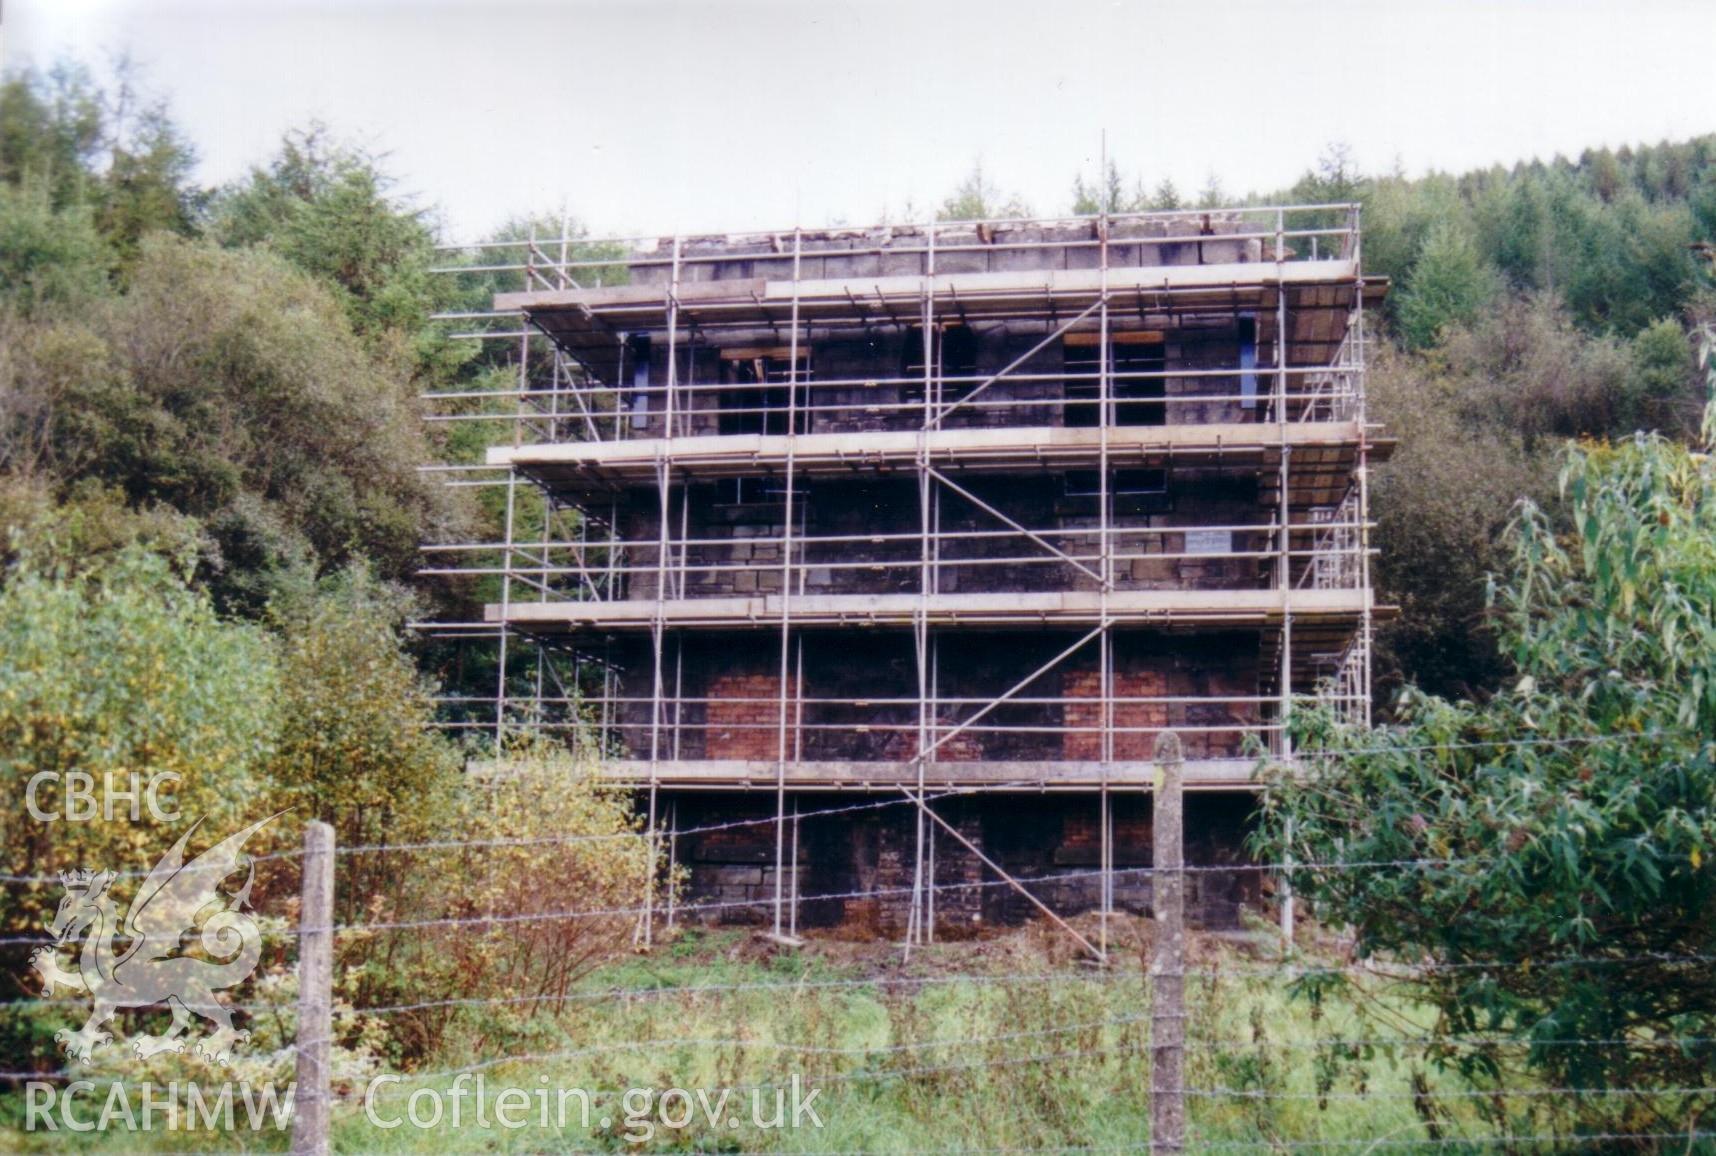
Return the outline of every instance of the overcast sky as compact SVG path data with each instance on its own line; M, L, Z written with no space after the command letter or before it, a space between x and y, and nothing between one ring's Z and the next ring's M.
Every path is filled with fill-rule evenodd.
M1063 0L970 4L629 2L493 3L411 0L4 0L3 49L7 68L73 55L96 65L129 51L197 146L204 183L228 181L269 154L283 131L314 119L379 152L419 203L439 207L451 237L468 240L516 212L564 206L599 232L745 229L865 221L936 203L980 157L997 182L1043 213L1066 211L1075 172L1095 172L1105 130L1109 152L1126 171L1194 190L1214 171L1230 192L1286 185L1338 139L1365 168L1450 169L1716 131L1716 3L1706 0L1571 2L1076 3Z

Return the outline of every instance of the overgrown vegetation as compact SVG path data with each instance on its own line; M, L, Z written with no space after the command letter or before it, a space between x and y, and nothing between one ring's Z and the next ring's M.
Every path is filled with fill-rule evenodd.
M522 1001L503 1018L483 1008L437 1009L451 1023L436 1059L377 1092L372 1114L384 1123L406 1118L413 1093L453 1097L459 1068L493 1059L496 1032L531 1062L482 1066L491 1106L485 1122L474 1121L468 1073L461 1126L380 1128L356 1101L342 1104L334 1123L335 1150L410 1153L461 1151L903 1151L1138 1147L1150 1124L1149 988L1139 970L1095 971L1067 959L1050 936L1027 930L981 944L942 944L923 950L904 968L884 945L800 952L759 946L742 932L686 932L667 949L591 971L553 999ZM1533 1095L1545 1085L1521 1079L1512 1097L1475 1096L1457 1073L1427 1065L1414 1039L1427 1010L1386 977L1366 977L1352 993L1397 1020L1383 1033L1345 1001L1330 998L1319 1006L1290 998L1270 961L1194 935L1195 978L1187 983L1190 1150L1362 1151L1484 1153L1520 1136L1557 1140L1517 1144L1522 1150L1614 1151L1602 1142L1577 1143L1577 1122L1560 1099ZM518 1130L496 1125L492 1105L501 1087L591 1092L590 1124L569 1099L567 1128L539 1126L533 1104ZM662 1128L655 1098L670 1088L700 1089L722 1110L714 1127L699 1113L682 1129ZM802 1116L796 1129L758 1127L751 1104L755 1088L762 1122L774 1119L777 1087L787 1105L795 1076L822 1126ZM132 1150L137 1137L22 1137L42 1149ZM204 1131L153 1137L161 1150L214 1148L227 1138ZM338 1085L342 1091L364 1087L364 1053L353 1052ZM374 1038L383 1017L351 1017L346 1026ZM1428 1137L1420 1108L1429 1101L1441 1106ZM626 1088L650 1092L649 1112L640 1097L620 1098ZM15 1099L0 1098L0 1119L17 1110ZM280 985L267 998L289 1001L290 985Z
M1614 445L1584 443L1566 452L1559 483L1569 502L1570 531L1560 536L1540 509L1526 504L1503 537L1511 559L1492 596L1509 686L1480 705L1409 691L1394 726L1375 731L1341 728L1314 713L1300 727L1307 766L1273 783L1260 846L1272 861L1396 864L1379 870L1298 871L1295 885L1330 919L1352 929L1359 954L1426 962L1414 981L1437 1014L1438 1059L1472 1077L1498 1078L1515 1065L1507 1041L1528 1045L1516 1060L1554 1085L1596 1093L1578 1103L1586 1124L1614 1132L1704 1120L1709 1109L1701 1096L1663 1103L1600 1096L1608 1088L1704 1088L1716 1059L1716 990L1704 961L1716 950L1716 825L1716 479L1707 456L1652 434ZM1499 1038L1493 1047L1467 1048L1473 1037ZM1716 401L1705 432L1716 432Z
M0 503L8 533L0 549L0 780L18 801L34 775L51 772L36 800L57 812L67 773L179 776L172 801L180 813L227 832L274 809L289 815L264 836L289 847L308 817L333 823L342 847L441 841L498 831L528 846L430 862L355 855L339 871L338 914L346 922L446 918L560 902L569 893L619 906L641 897L650 854L624 798L597 790L581 770L521 774L499 786L464 774L464 750L435 727L434 693L402 628L446 593L413 580L420 542L473 530L485 512L418 471L437 455L416 395L478 368L427 319L456 289L428 276L434 237L424 213L398 199L380 165L313 128L287 136L277 156L229 187L205 191L190 183L193 157L161 105L142 105L128 72L111 91L71 67L0 83ZM466 993L552 992L630 945L629 920L577 921L518 956L496 935L359 936L343 943L351 994L369 1003ZM96 865L143 871L166 844L147 813L85 823L37 822L17 807L0 818L7 873ZM44 1013L22 1010L2 1028L15 1064L59 1066ZM34 885L0 888L0 928L33 935L56 889ZM394 1063L439 1046L439 1030L420 1023L385 1042ZM293 872L264 868L253 897L266 912L288 900ZM591 853L548 856L546 838L589 836ZM26 993L25 949L12 945L1 968Z

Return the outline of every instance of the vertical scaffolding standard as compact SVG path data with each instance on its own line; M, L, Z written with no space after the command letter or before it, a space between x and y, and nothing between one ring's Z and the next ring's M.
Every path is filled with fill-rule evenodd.
M1138 406L1138 382L1158 381L1165 424L1187 402L1167 385L1177 382L1196 401L1254 405L1243 366L1116 370L1115 320L1135 330L1159 315L1170 321L1215 291L1191 275L1154 284L1135 275L1146 250L1219 241L1255 243L1268 255L1243 273L1250 306L1229 286L1234 316L1251 307L1254 327L1272 321L1271 386L1262 421L1243 427L1249 442L1216 445L1215 461L1246 451L1273 462L1275 504L1268 526L1213 526L1231 538L1223 557L1254 558L1267 569L1274 600L1250 599L1276 668L1252 699L1228 698L1247 724L1203 729L1253 732L1289 761L1294 696L1319 693L1352 722L1369 724L1372 633L1368 468L1375 442L1365 421L1363 308L1357 205L1234 210L1226 232L1212 232L1212 213L1111 214L1090 217L1089 265L1067 263L1066 292L1014 290L1020 304L986 299L937 267L946 236L975 232L980 241L947 248L960 261L987 244L999 223L935 222L901 228L915 244L876 243L889 258L916 257L915 311L903 310L906 290L846 284L844 307L823 278L805 278L806 230L764 235L789 275L722 296L710 266L738 259L707 245L692 257L682 236L648 249L561 235L550 259L532 232L520 266L464 263L442 271L451 274L523 272L523 301L480 315L523 326L468 335L516 342L517 371L509 415L481 409L446 420L509 421L511 453L454 484L505 486L502 542L430 547L432 554L463 551L479 563L425 567L430 575L498 575L499 601L482 623L442 624L456 634L494 637L499 656L491 724L496 754L504 753L511 728L598 730L598 749L647 752L631 782L643 790L648 834L675 867L679 855L677 803L660 829L664 770L682 765L684 734L719 701L685 695L685 609L720 567L717 543L693 537L691 487L698 476L737 476L702 424L732 382L698 380L699 337L718 345L723 326L769 329L786 348L784 427L772 445L784 511L777 536L779 590L767 613L778 636L773 771L772 934L793 937L799 929L801 792L823 786L803 773L806 726L806 692L803 632L830 619L804 616L814 551L842 539L797 532L809 477L842 451L813 435L845 410L817 402L805 356L821 332L882 326L909 333L914 312L923 364L898 379L922 395L903 410L912 439L889 461L916 484L915 600L900 622L910 628L917 706L899 791L913 811L911 882L903 948L934 940L936 834L943 833L1100 959L1107 959L1115 900L1115 793L1147 794L1149 777L1116 771L1144 736L1199 728L1176 720L1196 705L1164 684L1160 695L1123 693L1117 683L1116 631L1164 628L1176 619L1119 587L1140 551L1171 561L1190 557L1190 545L1167 549L1184 527L1122 525L1116 514L1116 463L1139 460L1135 441L1121 441L1122 405ZM992 717L1007 703L1045 701L1029 692L1043 675L1094 651L1097 694L1059 698L1060 710L1094 708L1095 766L1066 789L1091 790L1097 835L1097 931L1088 941L934 807L931 792L948 784L940 754L955 737L1008 729ZM954 478L955 415L979 415L984 429L1001 429L1029 403L996 397L996 386L1042 379L1026 367L1048 347L1073 333L1094 335L1093 406L1094 526L1032 527ZM1003 693L978 702L943 688L938 644L947 616L941 580L945 546L987 534L1018 543L1024 559L1093 583L1091 609L1065 619L1081 636ZM528 451L538 445L614 445L638 442L635 472L655 489L653 559L623 535L621 501L608 490L559 494ZM1350 266L1344 332L1333 356L1295 365L1291 292L1329 236ZM996 371L946 374L946 328L971 316L1041 320L1044 337ZM648 631L648 694L641 704L617 679L613 663L571 634L557 643L551 617L565 606L568 622L615 623ZM1296 642L1296 609L1303 591L1358 592L1356 626L1332 656L1311 653ZM1328 447L1302 435L1303 427L1340 421L1358 429L1348 478L1326 483ZM636 333L660 333L663 381L637 387L630 343ZM661 288L616 305L582 283L605 284L613 267ZM541 490L540 540L520 540L519 486ZM534 689L523 705L508 675L519 646L535 646ZM1003 530L946 530L944 503L983 513ZM1210 452L1190 440L1163 439L1157 455L1169 464ZM537 379L531 343L551 342L547 386ZM1337 228L1293 224L1304 213L1344 215ZM552 657L562 648L574 656L572 687L561 679ZM652 941L654 888L649 888L638 939ZM528 630L514 582L537 592ZM1236 549L1233 536L1262 530L1263 548ZM1294 454L1302 443L1319 455L1301 476ZM582 343L580 323L599 320L600 340ZM1050 461L1060 442L1045 437L1035 458ZM754 384L759 406L772 383L765 371ZM653 585L646 606L632 592L640 580ZM450 392L437 399L465 405L476 395ZM648 718L641 744L627 720ZM1050 243L1010 243L1022 255ZM1117 244L1132 263L1115 265Z

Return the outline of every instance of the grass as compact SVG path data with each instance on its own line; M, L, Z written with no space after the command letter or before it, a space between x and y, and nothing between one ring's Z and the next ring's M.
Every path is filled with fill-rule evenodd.
M480 1008L461 1013L440 1054L377 1098L382 1119L405 1118L413 1093L425 1113L437 1096L444 1116L438 1127L377 1127L356 1101L339 1106L334 1127L335 1151L392 1153L533 1152L546 1150L838 1152L1141 1146L1149 1138L1149 995L1135 949L1123 950L1107 971L1081 964L1041 928L996 939L919 948L907 964L897 947L819 941L793 951L734 932L687 932L671 944L593 973L562 1008L530 1015ZM1348 1006L1313 1006L1290 995L1279 975L1188 978L1186 1085L1209 1093L1188 1098L1191 1150L1318 1151L1503 1151L1477 1097L1438 1098L1437 1143L1414 1108L1414 1080L1434 1095L1469 1089L1401 1049L1319 1047L1313 1041L1373 1034ZM670 1097L661 1109L676 1122L687 1108L697 1117L689 1126L643 1133L642 1095L594 1098L587 1128L573 1099L568 1128L538 1126L539 1099L527 1100L519 1129L473 1124L468 1093L457 1130L446 1120L458 1081L445 1070L519 1054L544 1058L482 1067L491 1107L500 1088L589 1090L735 1089L715 1124L703 1118L706 1105ZM797 1076L824 1125L775 1130L755 1124L750 1091L759 1085L764 1119L773 1114L775 1088ZM138 1135L29 1136L13 1130L0 1139L22 1149L135 1150ZM281 1148L284 1136L171 1133L147 1138L161 1149ZM1551 1131L1550 1103L1521 1100L1500 1127L1517 1136ZM1196 965L1244 973L1242 950L1205 940L1195 945ZM18 1096L0 1098L0 1119L16 1128L22 1114ZM1368 992L1406 1019L1416 1010L1384 990Z

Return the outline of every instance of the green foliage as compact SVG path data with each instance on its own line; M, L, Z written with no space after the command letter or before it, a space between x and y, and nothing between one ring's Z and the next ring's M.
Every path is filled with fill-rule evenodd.
M0 81L0 184L41 186L56 213L80 208L88 212L123 268L138 254L143 237L155 230L189 233L201 198L189 183L196 156L168 114L165 103L147 98L137 88L135 67L121 59L112 92L96 84L84 68L62 64L45 76L27 70Z
M1357 166L1349 146L1344 142L1335 141L1328 145L1313 170L1304 175L1294 188L1292 195L1294 203L1307 204L1334 204L1349 203L1358 199L1363 190L1363 178Z
M1435 360L1466 383L1462 401L1468 415L1481 421L1487 413L1491 422L1517 433L1529 448L1542 441L1630 433L1642 424L1644 399L1638 382L1631 375L1633 358L1627 345L1613 337L1581 334L1559 302L1547 296L1505 298L1473 324L1445 331ZM1690 424L1682 420L1676 432L1685 432Z
M1396 311L1398 290L1406 283L1435 223L1461 219L1463 210L1456 181L1442 174L1432 174L1415 182L1395 173L1370 179L1361 189L1364 269L1368 273L1389 278L1395 300L1389 303L1390 314Z
M1450 327L1473 323L1498 291L1497 279L1480 256L1472 239L1456 223L1440 222L1431 227L1397 304L1401 333L1409 348L1429 347Z
M308 589L283 594L271 608L271 619L282 635L279 739L269 771L281 804L334 825L340 845L420 839L434 831L447 804L460 764L453 749L434 727L433 693L400 643L400 630L412 607L408 595L379 583L360 568L340 572Z
M1157 211L1170 211L1189 207L1172 180L1165 177L1149 190L1142 175L1134 176L1129 187L1119 167L1111 159L1106 173L1098 180L1087 183L1082 173L1074 177L1072 213L1088 215L1106 211L1111 213Z
M1671 402L1679 396L1684 396L1693 363L1692 342L1680 324L1671 318L1663 318L1642 329L1631 342L1632 375L1642 397L1652 403Z
M1092 215L1105 212L1113 213L1133 210L1138 204L1143 195L1130 198L1124 192L1122 176L1117 165L1111 160L1098 181L1087 185L1082 174L1077 175L1074 182L1073 213L1079 215Z
M579 979L630 951L638 904L658 882L660 849L642 833L628 793L600 786L587 761L525 748L481 778L469 777L437 811L445 838L499 840L501 845L392 854L395 885L382 890L358 889L356 895L378 918L471 918L494 912L527 916L579 911L584 914L489 925L447 925L348 940L344 980L351 998L360 1004L495 998L499 1007L429 1007L396 1020L396 1040L409 1056L475 1045L496 1033L515 1037L556 1008Z
M419 213L398 204L373 159L327 143L320 129L289 136L274 163L223 194L208 216L210 232L233 249L168 239L201 221L202 197L188 186L192 153L162 106L139 96L130 67L122 64L114 90L104 90L79 68L13 75L0 91L0 470L63 490L89 480L119 490L139 509L161 504L202 521L209 545L201 572L223 609L257 616L277 590L360 558L390 578L410 572L418 542L462 521L464 504L416 472L432 454L415 399L426 380L451 379L471 355L428 325L427 315L454 287L430 285L431 236ZM124 292L108 287L116 270Z
M373 156L331 140L324 126L288 133L274 159L216 195L209 214L208 235L227 247L265 245L336 292L355 331L385 351L409 354L419 375L442 375L457 369L469 355L469 348L448 343L428 322L429 314L449 302L453 286L427 273L433 262L433 238L422 212L410 208L391 195L391 182Z
M1716 614L1716 477L1709 459L1656 436L1641 435L1613 448L1589 445L1568 451L1560 482L1570 506L1571 532L1563 537L1536 507L1526 506L1506 534L1511 564L1495 590L1500 650L1511 670L1511 687L1481 705L1408 693L1395 726L1372 732L1339 728L1317 712L1303 712L1300 770L1273 777L1258 848L1271 860L1415 864L1409 867L1295 872L1295 888L1332 921L1351 926L1358 952L1458 966L1414 972L1414 983L1438 1012L1438 1035L1512 1034L1529 1044L1524 1061L1555 1084L1582 1088L1695 1086L1708 1076L1709 1045L1651 1045L1650 1038L1716 1035L1716 986L1707 967L1673 960L1716 952L1716 749ZM1639 1123L1624 1101L1582 1103L1586 1116L1614 1126ZM1502 1065L1500 1052L1449 1051L1447 1058L1475 1071ZM1569 1048L1549 1041L1583 1038L1628 1044Z
M1381 686L1409 680L1436 694L1477 697L1500 684L1504 671L1494 650L1483 600L1483 578L1507 562L1498 536L1521 497L1560 511L1553 484L1553 451L1566 437L1602 438L1642 428L1684 438L1697 426L1688 338L1678 322L1664 321L1629 341L1581 332L1557 299L1504 297L1473 324L1445 331L1440 345L1422 355L1404 354L1385 344L1374 351L1368 383L1371 413L1399 440L1394 456L1374 473L1372 501L1381 547L1375 570L1384 598L1401 606L1402 614L1381 629Z
M45 76L28 70L9 75L0 82L0 181L13 185L34 181L47 184L56 210L86 200L95 177L105 131L102 95L84 68L61 63Z
M47 180L33 178L17 185L0 183L0 305L9 305L28 315L50 307L71 307L91 303L106 291L114 254L98 231L90 207L75 203L55 209Z
M188 187L196 155L168 115L164 104L157 103L144 108L133 123L118 122L98 203L98 223L126 265L137 257L145 237L158 230L185 235L191 233L198 196ZM121 95L123 109L129 96Z
M1381 627L1376 667L1378 684L1384 688L1408 680L1439 693L1470 697L1498 684L1504 670L1488 628L1484 594L1486 576L1504 565L1506 555L1496 542L1521 497L1553 498L1554 462L1544 446L1529 446L1493 400L1496 393L1485 364L1456 370L1382 345L1373 354L1368 382L1370 412L1401 438L1391 459L1374 473L1370 506L1377 523L1376 540L1384 544L1375 562L1375 577L1387 601L1400 607L1400 616Z
M67 575L83 574L107 565L132 546L176 561L189 573L206 564L215 549L199 521L159 503L142 507L130 506L121 492L85 480L57 492L42 484L22 479L10 479L0 486L0 524L11 527L8 541L0 545L0 560L9 565L29 560L35 570Z
M1497 183L1480 199L1478 221L1484 245L1513 284L1525 290L1552 290L1563 296L1577 322L1589 329L1611 328L1629 334L1682 306L1695 280L1689 246L1696 236L1695 221L1685 202L1653 203L1635 189L1624 189L1604 199L1590 187L1595 175L1582 182L1576 174L1560 169Z
M169 797L187 817L208 816L217 827L251 815L272 745L277 677L270 641L257 627L220 621L207 597L186 584L186 565L134 543L73 572L32 550L14 561L0 590L0 781L15 805L0 812L0 837L7 872L31 874L48 867L114 867L141 857L161 843L161 833L147 811L134 823L127 809L94 822L38 822L23 807L26 785L34 774L87 772L100 784L106 777L171 773L182 777ZM4 889L8 925L38 908L45 891ZM34 528L39 543L52 547L61 528L74 541L87 536L83 527L51 523ZM45 809L57 810L65 794L51 783L37 793Z
M1169 211L1186 207L1175 183L1169 178L1163 178L1151 193L1148 204L1143 207L1152 210Z
M421 534L453 516L443 492L424 483L415 468L430 456L405 370L374 359L351 331L336 301L314 281L272 256L156 237L145 243L127 294L110 308L99 335L73 329L63 339L86 349L86 371L59 392L70 400L51 417L48 458L67 464L64 476L93 476L123 489L136 503L159 501L208 521L216 541L240 559L267 540L273 556L293 556L302 547L324 567L365 555L387 576L408 571ZM48 363L31 358L19 376L45 390L61 379ZM257 592L238 592L253 606Z

